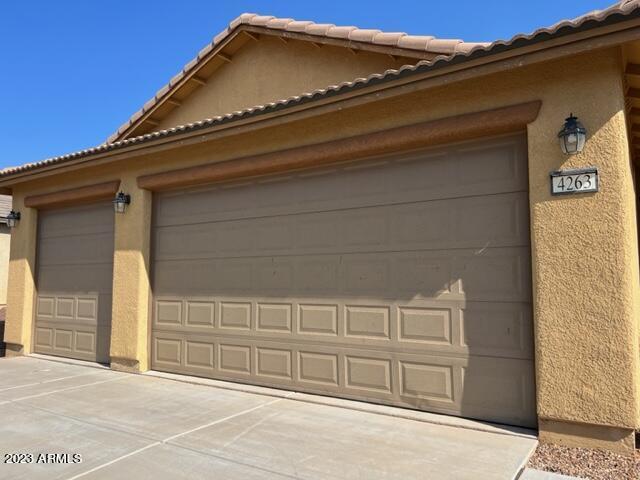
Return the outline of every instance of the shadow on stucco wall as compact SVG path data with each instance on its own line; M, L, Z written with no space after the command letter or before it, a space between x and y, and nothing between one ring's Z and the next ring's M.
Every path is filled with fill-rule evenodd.
M6 307L1 305L0 310L0 357L4 357L5 355L6 350L6 346L3 340L4 336L5 319L6 311Z

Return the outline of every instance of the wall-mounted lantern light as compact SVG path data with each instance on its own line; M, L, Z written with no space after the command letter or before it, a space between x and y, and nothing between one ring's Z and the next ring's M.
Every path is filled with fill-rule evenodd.
M7 216L6 219L7 225L10 229L16 227L21 217L21 216L20 212L16 212L12 210Z
M565 121L564 127L558 134L561 148L564 154L571 155L579 153L583 150L586 138L586 129L573 114L571 114Z
M131 196L122 192L119 192L116 197L113 201L114 209L115 213L124 213L126 209L127 205L131 203Z

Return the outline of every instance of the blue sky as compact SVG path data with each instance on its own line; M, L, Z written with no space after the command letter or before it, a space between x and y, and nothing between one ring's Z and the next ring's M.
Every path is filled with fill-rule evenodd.
M162 0L57 0L3 1L0 10L0 167L35 161L99 144L145 102L230 21L244 11L342 25L351 25L473 41L489 41L536 29L592 10L606 8L613 0L518 1L492 0L420 1L396 0L389 2L350 0L345 1L185 0L181 2Z

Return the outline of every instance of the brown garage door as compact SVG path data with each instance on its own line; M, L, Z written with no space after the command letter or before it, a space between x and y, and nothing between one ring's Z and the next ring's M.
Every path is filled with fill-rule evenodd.
M94 205L39 212L37 260L37 294L35 325L35 352L109 363L114 233L114 214L111 204L98 204Z
M526 145L521 136L455 146L371 162L186 191L156 195L153 234L154 243L152 365L154 369L306 391L528 426L536 425L534 390Z

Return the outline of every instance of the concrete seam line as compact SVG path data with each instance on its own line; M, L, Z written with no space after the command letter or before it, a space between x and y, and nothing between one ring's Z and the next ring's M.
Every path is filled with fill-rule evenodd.
M82 374L56 378L44 381L10 387L0 389L0 392L22 388L25 388L31 386L41 385L51 383L68 379L91 375L97 375L96 371L91 373L86 373Z
M125 376L94 382L82 385L65 388L39 394L22 397L15 399L7 401L7 403L11 403L29 399L36 398L52 394L73 390L85 387L109 382L116 381L129 377L131 375L125 375Z
M48 414L57 417L90 426L101 430L108 431L143 439L152 442L159 441L161 440L153 436L142 434L138 432L133 432L114 427L113 425L104 425L99 423L95 423L78 417L61 413L39 406L27 403L23 404L16 404L19 408L23 408L26 410L37 410Z
M66 480L74 480L82 477L104 468L120 461L127 458L159 445L162 443L160 442L155 442L145 446L121 456L114 459L103 464L97 466L91 469L69 478Z
M232 419L273 404L282 400L282 397L268 402L237 413L195 428L179 434L174 435L163 440L162 439L162 443L166 443L175 439L195 432L212 426Z
M168 443L171 447L192 452L198 455L212 458L220 460L249 468L254 470L258 470L262 472L266 472L272 475L276 475L279 477L284 477L296 480L300 480L300 476L293 476L289 474L269 469L261 466L236 459L231 458L205 451L192 447L176 443Z
M97 466L89 470L68 478L67 480L75 480L89 474L118 462L119 461L130 457L149 449L166 443L172 440L180 437L229 420L254 411L282 400L283 399L278 399L262 404L223 418L172 436L166 438L160 441L157 441L133 451L105 463Z

